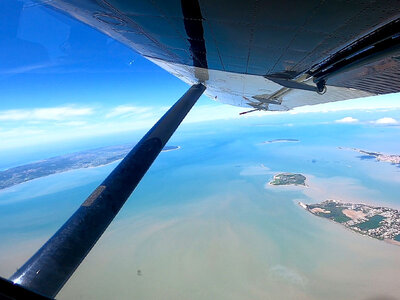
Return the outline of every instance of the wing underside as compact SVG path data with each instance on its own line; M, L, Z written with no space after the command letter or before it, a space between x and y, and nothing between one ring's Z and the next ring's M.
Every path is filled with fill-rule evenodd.
M319 0L283 1L174 0L170 1L150 0L134 1L112 0L54 0L47 3L125 44L177 77L190 84L201 82L208 87L205 94L214 100L233 105L268 110L287 110L295 107L396 92L400 92L399 1L323 1Z

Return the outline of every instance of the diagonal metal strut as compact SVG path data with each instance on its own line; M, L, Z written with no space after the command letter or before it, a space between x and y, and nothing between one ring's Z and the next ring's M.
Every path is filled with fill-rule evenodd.
M139 142L110 174L83 203L79 208L57 232L14 274L10 277L11 281L28 289L48 297L54 297L63 286L86 256L109 225L133 191L174 132L206 88L201 84L196 84L191 87L169 110Z

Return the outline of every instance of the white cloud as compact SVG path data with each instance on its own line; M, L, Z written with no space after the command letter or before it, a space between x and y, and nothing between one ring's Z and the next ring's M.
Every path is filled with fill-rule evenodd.
M83 121L69 121L71 122L65 122L57 124L60 126L83 126L87 124L87 122Z
M220 103L216 104L198 105L193 107L193 108L184 121L186 123L192 123L208 121L215 120L227 119L231 119L238 118L240 111L246 110L246 108L240 108L228 105L224 105Z
M38 64L24 65L19 67L13 68L1 68L0 71L0 75L10 75L26 73L31 71L40 69L47 68L55 65L53 64L48 62L44 62L46 63Z
M142 115L140 114L146 113L152 110L152 108L150 107L131 106L127 105L121 105L111 109L111 110L106 116L106 118L119 117L128 117L136 115Z
M357 123L359 120L355 118L351 117L345 117L341 119L334 121L337 123Z
M294 114L298 113L319 112L330 112L352 110L358 110L365 111L369 110L374 111L381 110L388 111L400 108L399 93L394 93L392 94L382 95L359 98L354 99L331 102L322 104L313 105L309 105L295 108L288 113Z
M154 124L169 108L165 106L149 106L121 105L112 107L71 104L57 107L5 110L0 110L0 120L2 127L0 134L1 143L0 148L11 148L11 147L70 139L132 131L150 129ZM217 120L240 119L266 117L278 114L285 118L288 114L305 113L306 111L272 112L266 112L260 111L240 116L239 113L251 109L217 103L206 100L199 101L185 119L184 123L196 123ZM383 118L376 121L376 124L400 124L393 118ZM351 116L335 121L339 123L355 123L360 121ZM294 126L290 122L284 126ZM394 102L399 97L392 97Z
M372 123L379 125L395 125L399 124L399 122L393 118L389 117L383 117L385 118L381 118L375 121L372 121Z
M45 133L45 131L39 129L22 127L17 127L19 128L13 128L8 130L6 129L0 130L0 140L5 141L7 140L7 143L4 144L8 144L8 139L18 139L21 137L27 138L26 137L39 135Z
M84 108L79 108L67 106L62 107L42 108L28 109L24 109L8 110L0 111L0 121L27 121L31 122L36 121L56 121L67 120L73 117L85 116L89 115L93 113L93 109L88 107Z

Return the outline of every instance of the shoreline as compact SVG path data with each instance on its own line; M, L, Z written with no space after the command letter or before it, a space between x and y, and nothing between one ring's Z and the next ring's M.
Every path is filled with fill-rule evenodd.
M333 220L332 219L319 216L313 213L308 209L308 205L300 201L299 200L297 204L306 211L312 215L321 219L325 219L335 224L341 225L341 227L355 234L370 238L374 240L382 241L392 245L399 246L400 246L400 241L397 241L393 239L383 238L385 239L380 239L358 231L351 229L351 228Z
M305 184L304 185L302 184L280 184L282 185L276 184L272 184L271 181L267 183L269 184L267 185L278 187L288 187L293 186L300 187L309 188L309 185Z
M400 242L392 239L383 239L383 241L389 244L391 244L396 246L400 246Z
M306 182L307 178L307 177L302 174L298 173L282 172L284 173L276 173L274 174L272 179L268 182L268 185L273 186L287 186L285 187L292 186L309 187ZM274 184L272 183L276 181L274 180L281 180L281 178L279 178L284 176L295 177L295 180L292 179L294 178L289 178L289 180L286 179L286 178L282 181L289 181L289 182L288 183L278 184ZM301 180L298 180L298 176L302 177L301 178ZM290 181L297 181L295 182L290 182ZM301 183L296 183L300 181Z
M43 178L59 174L66 173L73 171L88 169L93 169L107 166L109 165L123 160L126 155L122 158L118 158L109 162L97 165L90 166L84 167L75 167L77 168L72 167L68 169L64 170L57 171L53 173L42 176L40 176L20 182L11 185L3 188L0 188L0 193L14 187ZM176 148L171 149L161 150L161 152L166 152L175 151L181 149L181 146L176 146ZM47 160L40 160L42 161L37 161L40 162L44 162Z

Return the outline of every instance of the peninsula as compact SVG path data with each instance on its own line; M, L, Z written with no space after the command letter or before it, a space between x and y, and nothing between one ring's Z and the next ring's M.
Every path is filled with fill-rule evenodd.
M390 154L383 154L385 153L367 151L355 148L349 148L337 147L340 149L347 149L351 150L356 151L364 155L364 158L371 157L369 158L374 158L374 156L377 161L385 162L388 162L400 166L400 155Z
M133 145L129 144L130 145L111 146L105 147L58 156L35 162L11 168L6 170L0 171L0 190L25 182L42 177L71 170L84 168L97 167L111 163L121 159L132 149ZM178 146L165 146L162 151L162 152L177 150L181 148Z
M329 219L344 226L349 229L360 234L395 244L400 245L400 214L399 210L386 207L374 206L363 204L345 203L334 200L328 200L323 202L315 204L305 204L299 201L299 205L316 216Z
M306 186L305 182L306 178L305 176L301 174L289 173L282 173L275 175L271 181L268 183L271 185L299 185Z

